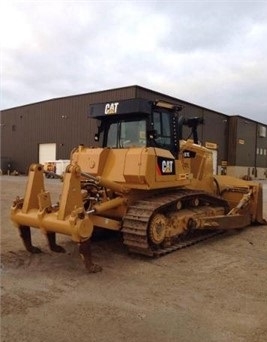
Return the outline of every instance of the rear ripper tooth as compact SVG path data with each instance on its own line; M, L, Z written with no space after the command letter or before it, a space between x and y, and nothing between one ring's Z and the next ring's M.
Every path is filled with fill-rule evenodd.
M159 194L161 195L154 195L144 200L144 199L136 202L131 206L130 206L126 215L124 218L122 231L123 235L123 242L128 248L129 252L143 255L156 257L167 254L172 252L192 245L222 233L224 231L205 231L197 232L198 234L190 236L185 241L178 241L165 247L154 246L148 239L148 227L149 221L153 214L157 212L161 212L172 207L174 205L179 201L183 201L189 203L193 196L199 196L203 200L215 205L227 207L227 203L220 198L217 198L201 191L187 190L186 189L173 191L167 195Z

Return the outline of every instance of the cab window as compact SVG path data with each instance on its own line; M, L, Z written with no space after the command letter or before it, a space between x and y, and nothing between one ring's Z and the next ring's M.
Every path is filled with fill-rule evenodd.
M143 120L124 120L111 123L108 128L106 141L106 146L116 148L140 147L146 146L146 122L143 118Z
M153 124L155 131L156 129L157 135L155 139L154 139L157 146L166 149L171 149L171 131L170 120L170 116L168 113L160 112L154 112L153 115Z

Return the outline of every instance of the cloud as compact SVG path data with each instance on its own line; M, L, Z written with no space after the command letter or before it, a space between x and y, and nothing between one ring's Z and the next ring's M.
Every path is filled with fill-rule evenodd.
M2 61L1 108L8 108L52 98L136 84L156 90L190 102L228 114L236 114L245 116L266 123L267 58L267 46L265 42L267 34L267 26L265 18L267 10L267 3L254 1L250 2L196 2L148 1L144 2L132 1L100 1L96 2L84 1L74 2L70 1L16 2L9 1L2 6L1 32L5 32L2 41Z

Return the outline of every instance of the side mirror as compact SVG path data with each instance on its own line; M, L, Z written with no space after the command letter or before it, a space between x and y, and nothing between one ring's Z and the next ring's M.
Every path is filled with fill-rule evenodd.
M158 138L158 134L157 130L149 130L147 134L148 135L148 139L151 140L157 139Z

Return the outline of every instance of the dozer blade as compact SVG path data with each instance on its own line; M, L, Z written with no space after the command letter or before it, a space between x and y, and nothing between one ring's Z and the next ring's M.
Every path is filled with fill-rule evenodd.
M263 224L267 224L267 222L263 217L263 191L262 184L259 184L257 194L256 211L256 223Z
M218 175L214 177L218 186L218 191L220 196L227 200L232 211L239 214L244 215L249 214L251 223L260 224L266 224L266 221L263 217L263 193L262 184L252 181L247 181L239 179L229 176L220 176ZM246 196L248 197L246 200Z

